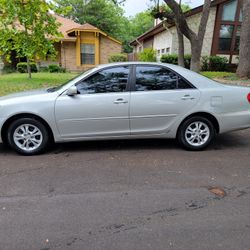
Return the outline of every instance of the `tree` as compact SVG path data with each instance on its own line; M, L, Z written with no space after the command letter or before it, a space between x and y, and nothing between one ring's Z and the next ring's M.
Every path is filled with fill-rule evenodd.
M138 14L134 17L128 18L124 16L124 11L118 3L124 2L125 1L101 0L88 1L78 0L54 0L58 6L62 7L66 7L70 6L73 8L67 13L66 17L70 18L81 24L86 23L86 22L91 24L110 35L122 41L123 43L123 51L127 53L131 52L132 48L129 46L129 42L135 38L140 35L153 26L153 19L149 12L143 12Z
M144 33L148 30L154 26L154 19L152 16L150 11L146 11L138 13L133 17L129 17L128 21L125 27L124 28L123 34L124 48L124 52L128 53L132 52L132 48L129 45L129 43L137 37Z
M174 23L176 24L175 16L171 9L167 6L167 5L163 4L160 6L158 5L155 9L154 7L151 13L155 18L159 18L165 22L168 23L172 24ZM178 38L178 65L183 67L185 66L184 59L184 38L182 33L177 24L176 26ZM184 4L183 5L181 0L179 0L179 5L180 5L183 12L184 13L191 9L190 8L188 5ZM165 26L166 28L167 30L167 26Z
M239 64L237 70L237 74L239 77L250 78L250 28L249 30L250 24L250 3L248 0L244 0L243 2L243 6L242 10L243 20L241 28L240 43L239 60Z
M49 12L54 9L54 5L43 0L0 0L0 7L1 11L0 18L0 30L1 34L0 39L0 53L5 55L7 59L11 52L15 51L18 57L26 57L27 61L27 69L29 74L29 78L31 78L30 62L39 57L45 57L48 53L52 56L56 54L54 43L56 39L61 36L58 30L59 25L56 21L55 17Z
M118 5L113 2L113 0L101 0L89 1L85 2L82 0L55 0L58 7L71 7L71 11L68 12L65 16L72 19L78 23L82 24L89 23L95 26L101 30L118 39L120 39L122 35L123 28L125 20L124 13L123 9Z
M174 13L175 17L174 16L177 29L190 41L191 45L191 55L192 53L191 62L191 70L198 72L200 69L200 60L203 43L204 38L206 29L206 27L209 15L211 3L211 0L204 0L203 10L201 16L201 18L197 34L190 28L187 22L186 16L185 15L181 8L181 5L179 4L174 0L164 0L164 1L172 11Z

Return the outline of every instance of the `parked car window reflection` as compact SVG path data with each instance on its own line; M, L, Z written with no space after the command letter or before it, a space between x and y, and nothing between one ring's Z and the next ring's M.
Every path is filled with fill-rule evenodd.
M99 71L99 72L91 76L77 84L77 88L80 94L91 94L98 93L119 92L125 92L127 86L129 74L129 68L126 66L123 66L119 67L115 67Z
M136 91L144 91L161 90L182 89L188 89L193 88L186 80L179 76L178 76L173 72L167 69L162 67L152 66L138 66L136 69Z
M177 82L178 78L176 74L165 68L160 67L144 66L138 66L136 69L136 91L162 90L175 89L177 88Z

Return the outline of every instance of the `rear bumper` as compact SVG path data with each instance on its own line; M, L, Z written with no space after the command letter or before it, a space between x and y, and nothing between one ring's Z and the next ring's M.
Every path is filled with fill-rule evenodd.
M250 111L242 111L244 112L239 112L229 113L221 116L220 121L220 133L223 133L236 130L245 129L250 127Z

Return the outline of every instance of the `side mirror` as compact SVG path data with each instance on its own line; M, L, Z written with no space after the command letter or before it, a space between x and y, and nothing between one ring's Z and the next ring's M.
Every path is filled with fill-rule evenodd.
M74 96L78 94L78 91L76 86L72 86L67 90L66 94L69 96Z

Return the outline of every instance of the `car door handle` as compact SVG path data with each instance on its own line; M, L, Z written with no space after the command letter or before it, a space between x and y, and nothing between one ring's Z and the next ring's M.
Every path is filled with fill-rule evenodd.
M118 99L114 101L114 104L125 104L129 102L127 101L122 98L118 98Z
M194 100L195 98L189 95L185 95L180 99L185 100Z

